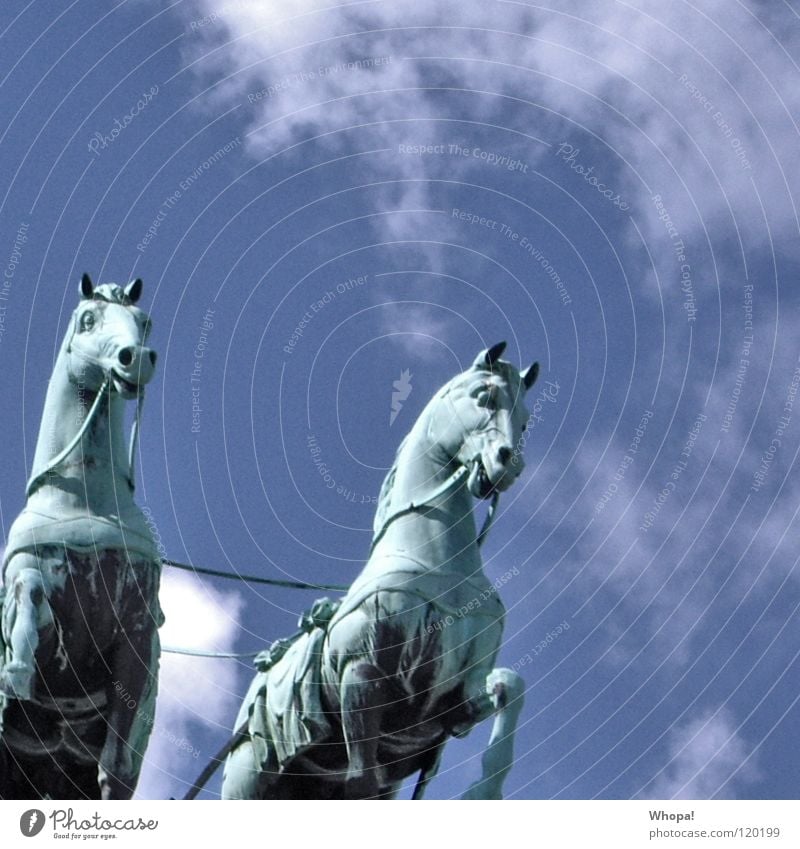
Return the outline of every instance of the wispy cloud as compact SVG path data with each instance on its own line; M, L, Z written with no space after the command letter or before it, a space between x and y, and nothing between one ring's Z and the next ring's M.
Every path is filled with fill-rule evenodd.
M376 332L389 338L393 345L405 356L415 358L440 354L446 339L451 338L454 323L459 319L457 313L445 310L437 304L402 300L381 302L376 323ZM405 368L408 364L404 362L400 367Z
M642 798L665 799L688 799L737 798L737 788L757 780L759 773L754 759L749 759L750 747L745 739L737 732L733 718L724 708L714 713L708 712L674 729L670 735L668 764L641 795Z
M458 180L472 173L485 173L486 163L445 153L402 154L398 146L405 143L463 142L495 124L505 128L506 154L521 153L532 166L553 151L533 139L531 128L554 144L563 136L581 150L584 165L632 199L652 235L663 235L663 225L649 195L661 193L683 238L704 237L719 221L745 239L766 240L768 227L774 235L799 229L793 199L798 178L787 156L796 142L800 92L786 81L794 67L789 30L780 26L790 9L765 15L762 4L715 0L700 7L643 0L588 6L562 2L547 10L519 2L414 4L389 2L359 2L337 5L311 0L284 3L236 2L221 6L214 0L197 0L186 8L188 55L205 81L217 82L212 96L241 104L249 111L249 146L256 156L274 152L316 136L333 151L343 150L345 139L364 139L363 148L387 150L391 158L366 157L364 175L392 180L374 188L387 208L435 209L435 195L428 178ZM389 236L406 235L448 223L389 216L379 222ZM578 198L582 181L564 167L556 182Z

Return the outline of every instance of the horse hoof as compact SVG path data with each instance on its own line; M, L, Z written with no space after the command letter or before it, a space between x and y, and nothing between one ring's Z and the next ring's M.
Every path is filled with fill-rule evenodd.
M374 799L379 797L381 793L380 783L372 773L361 773L347 778L345 786L345 792L346 798L354 800Z
M497 668L492 671L487 678L487 692L494 697L500 696L507 702L517 699L525 693L525 682L519 674L507 668Z

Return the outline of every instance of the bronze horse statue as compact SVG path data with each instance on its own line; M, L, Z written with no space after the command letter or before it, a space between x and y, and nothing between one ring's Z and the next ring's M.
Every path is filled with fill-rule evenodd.
M492 669L501 644L505 608L483 571L473 511L473 498L486 499L511 486L524 468L521 450L527 417L523 396L537 379L538 363L521 373L511 363L501 360L504 342L482 352L467 371L453 379L431 400L402 444L381 491L369 561L341 602L318 601L293 639L279 642L257 660L258 671L241 708L225 770L223 799L355 799L395 797L407 777L420 773L414 797L419 798L436 770L444 743L494 714L495 728L483 760L484 774L464 795L468 798L500 798L503 780L511 765L513 730L522 701L522 679L508 669Z
M134 792L153 721L160 649L158 631L163 619L158 600L161 561L144 516L133 500L135 444L144 389L154 373L156 353L145 345L150 329L150 318L136 306L143 285L139 278L123 288L110 283L95 287L85 274L80 285L81 300L71 319L50 379L25 507L10 529L3 565L3 604L0 637L0 798L87 798L128 799ZM139 401L129 450L125 449L123 429L126 401Z

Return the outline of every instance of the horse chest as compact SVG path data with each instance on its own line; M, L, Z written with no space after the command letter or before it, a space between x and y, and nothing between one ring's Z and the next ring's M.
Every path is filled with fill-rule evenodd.
M153 622L153 613L158 613L153 600L157 598L158 578L157 569L151 564L138 563L132 564L124 552L112 549L89 553L61 549L55 558L55 545L44 548L52 555L41 560L50 588L48 599L60 634L59 641L68 653L85 652L92 656L108 647L121 632L138 630L148 623L158 625L160 621Z

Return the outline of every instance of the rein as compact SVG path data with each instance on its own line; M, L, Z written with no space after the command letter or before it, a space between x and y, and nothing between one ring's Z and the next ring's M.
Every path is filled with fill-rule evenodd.
M93 419L99 408L106 391L110 385L110 379L107 375L83 423L76 434L63 450L46 465L45 469L31 478L26 487L26 496L30 497L34 491L46 476L68 457L78 444L87 431Z
M380 530L374 537L370 547L370 556L378 543L382 539L392 522L401 516L416 512L430 505L430 503L461 481L468 473L468 467L461 466L424 499L418 502L413 501L393 512L383 523ZM497 505L499 501L499 492L495 491L492 496L490 506L482 527L475 541L480 549L487 536L495 517Z
M49 462L43 470L31 478L26 487L26 497L30 497L46 477L50 473L68 457L81 441L98 413L104 398L110 392L111 378L107 373L89 411L80 428L64 449ZM143 392L140 392L137 402L136 413L132 427L129 448L129 471L128 480L131 490L135 490L135 452L137 447L142 407L144 399Z
M135 455L138 444L138 441L144 397L143 389L140 387L134 419L131 428L128 457L129 465L129 473L128 480L131 490L135 491Z
M477 544L480 549L490 529L495 517L497 505L499 501L499 492L495 491L493 494L483 525L477 539Z

